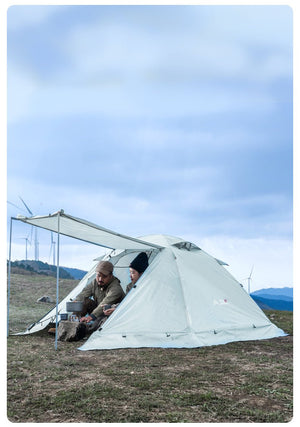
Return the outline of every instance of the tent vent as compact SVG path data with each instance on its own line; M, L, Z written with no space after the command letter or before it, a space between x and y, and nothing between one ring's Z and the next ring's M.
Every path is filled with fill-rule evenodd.
M184 249L190 251L194 249L195 251L195 249L199 250L200 248L194 244L190 242L183 241L179 242L172 245L180 249Z
M230 265L225 262L216 258L215 259L221 266L226 265L224 266L228 266Z

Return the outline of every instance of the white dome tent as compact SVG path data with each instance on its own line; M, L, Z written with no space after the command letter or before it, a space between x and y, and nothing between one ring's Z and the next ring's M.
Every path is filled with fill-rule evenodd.
M54 214L42 217L22 217L14 218L24 222L111 249L111 251L99 259L110 260L114 265L114 275L119 278L124 289L128 283L127 267L138 252L146 252L149 258L149 266L132 289L100 329L94 332L79 350L84 350L150 347L175 348L189 348L222 344L229 342L272 338L286 335L283 331L274 325L246 292L241 285L224 267L222 262L216 259L192 243L176 237L160 235L148 236L137 239L116 233L60 211ZM95 265L64 300L37 322L31 325L23 334L33 333L44 328L51 322L58 322L58 315L66 311L66 303L77 296L80 292L95 276ZM59 285L59 277L57 277L57 289Z

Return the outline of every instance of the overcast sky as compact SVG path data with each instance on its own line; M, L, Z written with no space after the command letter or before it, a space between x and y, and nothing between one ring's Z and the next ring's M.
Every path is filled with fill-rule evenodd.
M287 6L100 6L10 6L7 15L7 96L7 201L23 208L20 195L35 215L44 215L64 208L66 213L83 218L112 230L135 237L150 234L168 234L188 239L206 251L230 264L229 271L244 284L254 265L252 288L292 286L292 276L293 104L293 71L292 54L293 10ZM67 240L61 250L61 264L89 270L100 248ZM25 237L30 235L30 228L17 224L13 236L12 259L25 258ZM49 263L50 236L40 232L40 259ZM8 219L25 211L8 204ZM33 257L33 243L29 250L29 259Z

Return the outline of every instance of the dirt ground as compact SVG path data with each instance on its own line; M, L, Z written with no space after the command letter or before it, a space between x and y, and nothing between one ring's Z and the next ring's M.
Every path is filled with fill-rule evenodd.
M108 351L95 351L83 352L78 350L78 343L70 342L59 343L59 348L55 352L53 339L46 332L38 335L22 337L10 337L8 348L8 419L13 422L199 422L289 422L292 417L292 336L256 342L244 342L198 349L127 349Z
M237 342L224 345L189 349L170 349L152 348L88 351L79 351L80 342L59 342L57 352L54 347L54 336L49 334L47 329L39 333L25 336L10 335L7 340L7 417L12 422L52 423L61 422L101 423L176 422L257 422L289 422L293 416L293 312L267 311L267 315L271 321L284 330L289 336L267 340ZM36 317L45 312L45 307L35 301L42 295L54 296L52 278L26 278L16 274L13 278L10 331L24 330L24 322L30 323L33 313ZM67 280L62 291L67 293L77 284Z

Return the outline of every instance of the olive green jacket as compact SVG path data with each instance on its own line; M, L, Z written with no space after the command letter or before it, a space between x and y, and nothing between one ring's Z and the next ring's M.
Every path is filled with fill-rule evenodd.
M120 284L120 280L113 276L112 279L106 288L102 289L97 283L96 278L83 289L83 290L76 298L77 301L83 301L85 297L90 297L92 296L97 304L97 307L92 311L91 315L97 318L103 314L103 310L102 306L106 304L116 304L121 302L125 296L124 292Z

